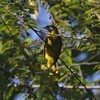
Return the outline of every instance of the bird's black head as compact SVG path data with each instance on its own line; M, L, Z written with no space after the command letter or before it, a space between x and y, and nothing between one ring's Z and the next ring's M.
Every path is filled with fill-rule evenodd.
M50 33L51 31L56 29L57 31L57 28L53 25L49 25L44 28L47 29Z

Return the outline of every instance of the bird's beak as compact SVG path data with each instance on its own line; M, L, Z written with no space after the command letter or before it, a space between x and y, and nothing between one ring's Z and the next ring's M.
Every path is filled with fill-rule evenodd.
M49 26L45 26L45 27L42 28L45 29L50 30Z

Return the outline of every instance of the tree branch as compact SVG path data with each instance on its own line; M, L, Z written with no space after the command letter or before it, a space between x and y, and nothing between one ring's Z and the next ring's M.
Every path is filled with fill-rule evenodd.
M85 89L84 86L76 86L78 87L73 86L69 86L63 85L65 86L58 86L61 88L71 89L74 88ZM87 89L100 89L100 86L86 86ZM39 83L38 85L32 85L32 88L40 88L40 87Z
M75 63L70 66L75 66L88 65L93 65L100 64L100 62L84 62L80 63Z

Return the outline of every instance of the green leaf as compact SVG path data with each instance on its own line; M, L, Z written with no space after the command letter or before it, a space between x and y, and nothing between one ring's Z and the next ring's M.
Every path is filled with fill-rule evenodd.
M67 16L67 14L66 13L58 15L62 18L66 18Z
M24 38L23 45L25 47L29 47L32 43L32 39L30 38L26 38L25 40Z
M66 56L66 63L69 65L73 64L72 63L72 59L69 55L67 58Z
M7 81L6 76L5 77L4 73L0 71L0 78L1 76L0 81L0 90L2 90L6 87L7 83L6 85ZM0 54L0 56L1 56L1 55ZM0 62L0 64L1 64L1 63Z
M11 42L13 41L9 41L5 43L2 47L1 53L2 52L3 53L10 49L11 47Z
M68 56L72 56L72 52L69 48L68 50L67 48L66 53Z
M2 40L0 40L0 53L2 53Z
M14 87L8 87L8 88L5 92L3 97L4 99L5 100L10 100L8 99L12 96L14 89Z
M69 7L72 9L75 10L82 10L82 8L78 5L73 5Z
M60 82L64 80L67 76L67 74L63 75L58 81Z

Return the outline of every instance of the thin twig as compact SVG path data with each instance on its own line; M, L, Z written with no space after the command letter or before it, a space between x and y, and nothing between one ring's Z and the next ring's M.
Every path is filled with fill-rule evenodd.
M58 86L61 87L68 89L77 88L81 89L85 89L84 86L75 86L77 87L73 86L69 86L63 85L65 86ZM100 86L86 86L87 89L100 89ZM34 85L32 85L32 88L40 88L40 85L38 84Z
M93 59L100 54L98 51L97 54L96 54L92 56L88 59L85 61L87 62Z
M88 65L93 65L100 64L100 62L84 62L80 63L74 63L70 66L75 66Z

